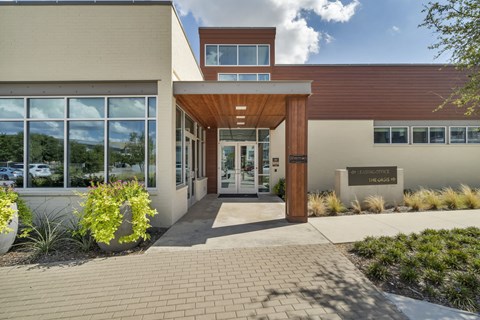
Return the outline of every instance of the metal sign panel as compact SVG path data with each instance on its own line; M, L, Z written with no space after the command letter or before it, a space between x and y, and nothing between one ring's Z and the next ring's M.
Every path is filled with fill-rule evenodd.
M307 163L307 155L289 155L289 163Z
M397 166L383 166L381 167L347 167L348 175L348 186L357 186L380 185L393 185L397 184Z

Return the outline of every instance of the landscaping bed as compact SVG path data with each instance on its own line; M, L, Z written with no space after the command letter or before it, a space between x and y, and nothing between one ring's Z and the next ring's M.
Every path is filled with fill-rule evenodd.
M480 312L480 229L471 227L464 229L442 230L434 230L428 229L420 233L407 235L401 234L394 237L367 237L362 241L352 244L337 245L353 263L373 282L384 291L472 312Z
M3 255L0 255L0 267L30 264L38 264L59 262L60 263L69 263L76 261L98 258L136 254L140 254L144 252L160 238L168 229L164 228L156 228L147 231L151 238L145 241L142 240L138 246L132 249L121 252L107 252L103 251L94 243L85 251L68 236L63 237L57 247L47 252L40 252L36 249L28 246L21 246L27 241L19 237L10 251Z

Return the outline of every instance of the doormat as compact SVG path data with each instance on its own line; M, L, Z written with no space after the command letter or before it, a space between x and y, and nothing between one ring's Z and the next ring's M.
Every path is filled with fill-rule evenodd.
M256 194L221 194L217 197L220 198L258 198L258 195Z

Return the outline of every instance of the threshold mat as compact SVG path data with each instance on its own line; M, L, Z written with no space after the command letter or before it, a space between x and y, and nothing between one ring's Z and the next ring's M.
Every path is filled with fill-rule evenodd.
M258 198L258 195L256 194L221 194L217 197L220 198Z

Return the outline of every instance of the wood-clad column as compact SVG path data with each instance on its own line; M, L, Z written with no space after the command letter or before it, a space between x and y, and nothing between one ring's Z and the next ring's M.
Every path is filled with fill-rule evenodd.
M292 96L286 98L286 219L290 222L307 222L307 152L308 146L307 141L308 131L307 108L307 97Z

